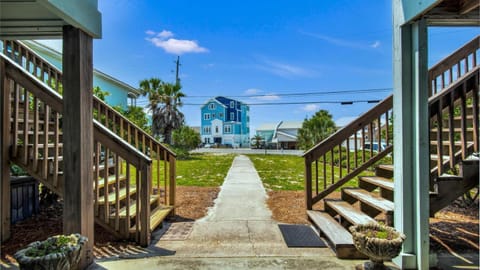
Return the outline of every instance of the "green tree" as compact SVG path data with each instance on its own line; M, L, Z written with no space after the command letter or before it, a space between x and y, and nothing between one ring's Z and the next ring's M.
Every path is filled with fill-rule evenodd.
M181 148L186 150L190 150L194 149L201 143L201 139L199 133L194 130L193 128L186 126L182 126L182 127L176 130L174 130L172 134L173 146L177 148Z
M122 106L118 105L113 107L115 108L114 109L119 112L132 122L143 130L148 133L151 133L151 129L149 125L148 124L148 120L147 115L143 109L142 107L132 106L128 106L125 110Z
M253 141L254 139L254 144L256 149L259 149L261 145L261 141L264 139L259 135L258 134L254 136Z
M93 89L93 94L99 98L100 100L105 101L106 97L110 95L111 94L107 91L103 91L99 86L95 86Z
M152 134L155 136L163 136L164 142L171 145L172 134L173 130L181 127L184 122L184 116L179 109L182 105L181 98L185 96L183 92L181 92L181 86L179 83L173 84L164 82L157 78L152 78L148 80L142 80L140 83L141 92L143 96L148 96L149 101L148 108L152 113Z
M332 118L328 111L324 110L320 110L313 115L310 119L305 119L302 125L302 127L298 132L298 143L300 148L305 150L309 149L323 140L333 133L336 129L335 124Z

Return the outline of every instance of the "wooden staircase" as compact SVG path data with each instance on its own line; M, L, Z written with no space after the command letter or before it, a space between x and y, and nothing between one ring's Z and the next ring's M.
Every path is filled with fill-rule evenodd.
M330 244L339 258L366 258L354 246L348 226L372 222L381 222L393 226L394 200L393 163L391 158L393 137L392 126L392 95L376 106L305 153L305 169L307 212L308 217ZM479 51L480 37L476 38L436 65L429 70L430 92L429 104L430 124L430 214L433 215L459 197L479 185L479 87L480 67L476 62ZM365 146L384 143L386 147L377 151ZM340 190L340 196L332 194L335 190ZM351 187L351 182L357 180L355 187ZM350 181L350 187L345 186Z
M94 180L92 190L95 199L94 204L95 222L103 227L118 238L131 239L144 246L149 244L151 231L161 224L167 215L173 214L175 199L175 154L105 103L93 96L94 114L94 163L92 169ZM63 197L63 178L62 109L62 76L61 72L21 43L14 41L5 41L3 45L4 50L0 57L1 65L5 68L6 88L3 92L6 100L10 100L9 104L3 104L4 113L10 116L9 138L10 146L10 161L20 166L44 185L57 194Z

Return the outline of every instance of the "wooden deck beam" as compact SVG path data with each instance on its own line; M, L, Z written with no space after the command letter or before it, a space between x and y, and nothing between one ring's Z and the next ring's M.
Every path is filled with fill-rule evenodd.
M9 81L6 79L5 62L1 60L0 65L0 107L0 124L2 136L0 142L0 193L1 197L0 204L0 237L1 243L10 237L10 230L11 217L10 207L11 209L10 200L11 193L10 188L10 167L9 160L10 120L10 102L9 98L10 88Z
M93 262L94 225L93 188L93 121L92 101L93 89L93 62L92 58L93 44L92 37L79 29L71 26L64 26L63 31L63 129L64 182L64 201L63 230L65 234L78 233L88 237L80 267L82 270Z

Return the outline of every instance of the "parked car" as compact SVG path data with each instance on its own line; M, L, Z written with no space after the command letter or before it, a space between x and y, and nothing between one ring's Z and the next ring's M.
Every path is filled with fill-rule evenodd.
M372 149L372 150L376 152L384 150L387 146L385 142L381 142L380 144L380 148L378 142L372 142L374 143L369 142L365 142L363 148L363 149L368 150Z

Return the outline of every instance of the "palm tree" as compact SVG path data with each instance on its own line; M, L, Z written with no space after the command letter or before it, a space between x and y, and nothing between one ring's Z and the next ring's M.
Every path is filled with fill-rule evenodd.
M181 97L185 97L184 93L180 91L181 87L180 83L175 84L164 82L157 78L152 78L148 80L143 80L140 82L141 94L144 96L148 96L149 101L148 108L152 113L152 134L155 136L163 136L164 142L170 144L173 130L181 127L184 122L184 115L178 110L182 105Z

